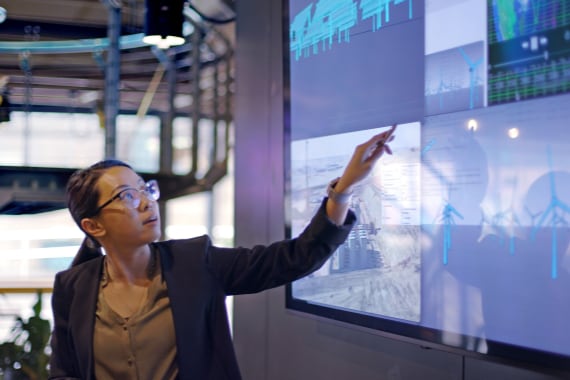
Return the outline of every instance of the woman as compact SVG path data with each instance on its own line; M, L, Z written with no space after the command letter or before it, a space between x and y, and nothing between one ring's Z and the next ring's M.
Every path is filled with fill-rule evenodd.
M158 184L154 181L145 182L125 163L115 160L106 160L72 174L67 187L68 207L73 218L86 236L71 268L56 275L52 300L54 323L51 345L50 379L241 379L229 331L225 306L225 295L251 293L282 285L309 274L319 268L346 238L355 220L354 214L348 210L348 199L354 185L369 175L373 166L384 152L392 153L386 142L392 139L388 132L383 132L357 147L347 166L307 228L296 238L250 249L240 248L231 249L214 247L207 236L191 239L156 242L160 236L160 218L156 201L159 197Z

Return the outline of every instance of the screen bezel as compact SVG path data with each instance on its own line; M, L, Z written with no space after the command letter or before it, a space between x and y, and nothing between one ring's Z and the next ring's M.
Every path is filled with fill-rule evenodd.
M521 367L525 367L547 371L567 373L570 369L570 357L551 352L543 351L528 347L517 346L488 339L484 339L487 347L484 353L476 349L477 344L472 343L482 338L431 328L388 318L356 312L308 302L294 297L292 284L286 284L285 289L285 305L286 309L308 317L339 322L345 326L369 329L378 335L416 344L422 347L439 349L445 351ZM290 80L289 23L290 19L289 8L289 0L284 0L282 4L283 89L284 177L285 238L292 238L290 213L291 189L291 125ZM448 342L461 342L461 344L452 344Z

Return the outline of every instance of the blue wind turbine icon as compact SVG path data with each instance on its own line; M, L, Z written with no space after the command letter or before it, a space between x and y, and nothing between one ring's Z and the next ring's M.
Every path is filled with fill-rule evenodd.
M477 80L477 75L476 71L478 66L483 62L483 57L474 62L467 54L461 46L458 49L469 68L470 82L470 92L469 109L473 109L474 105L475 89L474 90Z
M555 174L553 170L551 150L549 146L547 149L548 161L550 170L549 174L550 184L550 193L551 197L548 206L532 230L531 237L534 241L538 229L543 225L548 217L550 222L551 232L551 277L556 280L557 276L557 230L559 225L567 225L567 223L563 216L564 213L570 213L570 207L559 199L556 192L555 178Z
M442 211L443 229L443 264L447 266L448 260L448 252L451 247L451 228L453 224L455 226L454 215L463 220L463 216L447 201Z

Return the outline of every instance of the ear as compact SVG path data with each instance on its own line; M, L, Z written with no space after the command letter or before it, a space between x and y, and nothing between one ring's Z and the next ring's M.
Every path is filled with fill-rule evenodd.
M91 236L95 237L99 237L104 235L105 234L105 230L103 226L96 220L92 218L85 218L81 220L81 226L84 231Z

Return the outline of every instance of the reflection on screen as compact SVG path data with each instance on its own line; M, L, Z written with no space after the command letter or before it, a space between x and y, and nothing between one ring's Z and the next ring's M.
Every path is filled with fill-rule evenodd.
M393 156L383 157L372 176L357 188L351 205L359 220L348 239L318 272L291 285L291 298L316 307L311 312L329 309L399 322L410 337L424 338L405 326L424 328L437 332L435 342L485 353L502 344L570 357L570 330L565 326L570 319L570 302L566 299L570 285L570 150L568 139L570 108L570 7L559 1L432 0L428 1L290 1L289 50L290 123L289 210L292 235L299 233L318 207L328 182L340 174L357 144L394 123L398 123Z

